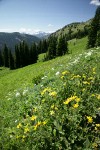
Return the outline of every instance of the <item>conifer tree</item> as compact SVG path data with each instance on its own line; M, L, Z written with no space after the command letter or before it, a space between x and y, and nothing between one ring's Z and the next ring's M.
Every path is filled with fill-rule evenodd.
M3 57L4 67L9 67L9 61L8 52L8 48L5 43L3 51Z
M37 47L35 43L34 42L31 46L30 51L30 64L36 63L38 59L38 56Z
M9 50L9 67L11 70L14 69L14 58L11 52L11 50Z
M20 68L20 53L19 46L17 45L15 45L15 66L16 70L18 68Z
M100 46L100 29L97 33L96 46Z
M51 59L56 57L56 51L57 43L57 39L54 35L54 37L50 37L49 42L48 50L47 55L47 59Z
M64 37L61 36L59 39L57 46L57 56L61 56L66 54L67 52L68 54L68 44Z
M0 49L0 67L3 66L3 57Z

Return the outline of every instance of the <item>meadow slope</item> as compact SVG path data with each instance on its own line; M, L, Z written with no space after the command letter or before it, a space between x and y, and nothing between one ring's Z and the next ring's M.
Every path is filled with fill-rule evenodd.
M76 56L80 53L84 51L86 48L86 46L87 38L82 38L84 39L76 40L76 39L69 41L69 46L70 54L69 54L65 56L61 57L45 62L39 62L36 64L31 65L23 68L11 71L12 70L1 68L0 73L0 99L4 99L8 94L9 92L13 92L15 90L29 86L33 86L33 81L40 77L40 78L53 68L54 66L58 66L59 63L68 63L70 59L74 58Z
M69 41L70 54L52 60L47 62L40 62L36 64L28 66L18 70L10 71L6 69L2 70L0 78L0 88L4 88L1 94L2 100L0 100L0 108L1 106L0 115L0 149L9 150L48 150L48 149L55 150L89 150L100 149L100 66L99 62L100 58L100 47L91 49L85 50L87 38L76 41L76 40Z

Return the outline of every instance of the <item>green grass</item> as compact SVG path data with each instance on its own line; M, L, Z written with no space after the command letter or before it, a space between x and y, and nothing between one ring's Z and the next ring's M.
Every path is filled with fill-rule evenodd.
M61 57L45 62L39 62L36 64L30 65L26 67L19 69L11 71L8 69L6 69L0 70L0 99L4 99L8 94L9 92L13 92L15 90L29 86L33 86L33 80L39 77L41 78L44 75L52 68L56 66L60 62L61 64L69 61L70 57L74 58L74 56L84 51L86 46L87 38L82 38L84 39L78 40L76 41L76 45L74 45L74 40L73 40L69 42L69 49L71 53L65 56ZM40 57L40 59L42 59L44 54L43 53Z
M25 67L17 70L11 71L4 69L1 72L0 85L2 101L1 99L0 102L0 149L9 150L14 150L12 149L21 150L41 150L45 150L49 149L54 150L82 150L92 150L100 148L100 123L97 115L100 115L100 66L99 62L100 58L100 49L91 49L85 50L86 42L86 37L76 42L75 46L74 44L75 40L69 42L70 54L45 62L40 62L36 64ZM2 91L1 86L3 89Z

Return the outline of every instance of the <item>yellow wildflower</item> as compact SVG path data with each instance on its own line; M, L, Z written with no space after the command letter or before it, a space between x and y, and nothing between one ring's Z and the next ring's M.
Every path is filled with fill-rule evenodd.
M93 77L89 77L88 80L94 80L94 78Z
M61 79L65 78L63 77L65 76L61 76Z
M100 94L98 94L97 97L97 99L100 99Z
M91 70L95 71L97 69L95 67Z
M91 94L92 97L96 96L94 95L96 94Z
M47 121L43 121L43 123L42 121L43 125L47 124Z
M58 108L53 104L51 107L51 109L58 110Z
M96 127L100 127L100 124L96 124Z
M73 76L73 78L81 78L81 76L80 75L77 75Z
M39 126L43 123L41 121L37 121L39 122L34 126L34 130L36 130L38 126Z
M44 89L41 93L41 95L43 95L47 92L51 92L51 88L48 88L48 87Z
M23 139L27 137L25 136L24 134L22 137Z
M79 104L77 103L73 105L74 108L78 108L79 106Z
M71 99L67 99L64 103L64 104L68 105L69 103L70 101L71 103Z
M29 128L27 126L24 130L24 134L25 133L29 132Z
M55 113L52 109L50 112L50 115L54 115Z
M77 102L81 101L79 100L81 99L77 97L75 100Z
M98 147L97 143L94 143L92 144L93 148L94 148Z
M20 122L17 126L17 128L21 128L22 126Z
M83 81L83 85L84 84L90 85L90 83L86 81Z
M86 75L84 73L82 77L85 79L86 79Z
M62 74L63 76L69 73L69 71L66 71L62 72Z
M83 93L85 90L85 88L83 88L82 91Z
M55 97L57 96L57 94L54 90L54 92L49 93L50 96Z
M91 116L87 116L88 123L92 123L93 121L92 117Z
M31 119L33 121L38 117L36 116L32 116Z
M69 102L73 101L71 100L76 100L74 101L79 102L80 100L81 99L76 96L72 96L70 97L63 103L67 105L68 103L69 105Z
M52 103L51 108L54 109L55 105L53 104Z
M96 130L98 130L96 126L95 129Z
M37 126L40 126L41 125L41 121L38 121Z
M16 139L19 139L21 137L18 135L17 134Z

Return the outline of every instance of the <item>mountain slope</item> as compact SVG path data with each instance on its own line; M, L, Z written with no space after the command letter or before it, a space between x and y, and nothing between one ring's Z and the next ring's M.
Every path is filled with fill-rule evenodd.
M39 38L33 35L26 34L22 34L17 32L12 33L8 33L0 32L0 49L2 49L3 45L6 44L7 44L8 47L12 49L10 50L14 50L15 45L22 41L26 41L28 44L32 44L33 42L37 43L41 40Z
M89 30L92 19L91 19L85 22L75 22L67 25L62 28L51 34L51 36L55 36L58 37L62 35L66 35L71 34L72 38L71 39L75 38L74 35L78 36L77 35L78 32L82 32L83 34L83 32L87 35L88 34L88 30Z

